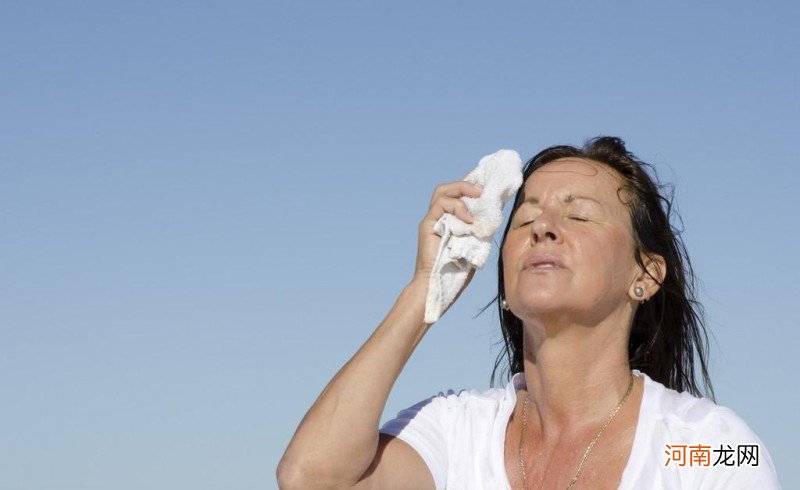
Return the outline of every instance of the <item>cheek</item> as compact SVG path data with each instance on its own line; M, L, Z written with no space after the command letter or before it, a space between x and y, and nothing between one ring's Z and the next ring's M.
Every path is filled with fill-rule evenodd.
M615 280L626 287L629 280L632 268L635 264L633 257L633 247L631 238L621 230L610 235L608 241L607 262L612 269L610 273Z
M525 256L530 253L530 247L527 238L521 238L518 236L513 236L509 233L500 251L503 261L503 269L504 287L507 294L511 294L515 288L515 285L519 279L520 271L519 272L520 264Z
M582 246L578 253L586 270L595 270L596 274L591 274L586 279L592 282L619 282L627 280L631 260L631 244L626 234L618 230L607 230L607 231L588 237L581 242Z
M520 257L520 247L511 239L507 238L501 250L503 262L503 269L504 277L508 278L513 272Z

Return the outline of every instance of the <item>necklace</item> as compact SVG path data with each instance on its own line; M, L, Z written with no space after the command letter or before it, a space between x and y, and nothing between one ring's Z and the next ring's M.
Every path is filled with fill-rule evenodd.
M567 490L571 490L577 480L583 465L589 453L597 440L623 405L632 390L634 379L634 375L631 371L631 377L627 391L618 405L610 415L605 423L597 433L594 438L588 446L585 451L582 459L575 474L568 485ZM524 445L525 424L527 417L528 396L526 395L525 401L523 407L523 419L522 428L519 446L519 464L523 479L523 488L527 490L526 474L524 464L524 455L523 451Z

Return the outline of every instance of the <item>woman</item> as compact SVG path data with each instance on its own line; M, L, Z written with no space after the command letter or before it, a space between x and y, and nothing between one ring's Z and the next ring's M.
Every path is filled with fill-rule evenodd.
M699 304L694 299L691 265L669 221L670 204L644 169L648 166L626 150L622 139L599 136L582 147L552 146L529 160L503 237L498 267L500 318L512 377L505 388L441 393L415 404L376 430L392 385L430 325L422 323L427 286L440 239L432 227L446 211L469 223L471 219L461 196L477 197L481 190L463 180L436 187L426 219L421 222L415 275L381 324L361 348L332 379L301 422L277 469L280 488L448 489L475 488L519 489L540 488L780 488L769 453L755 433L732 410L715 404L701 339L705 336ZM711 399L701 397L693 372L696 353Z

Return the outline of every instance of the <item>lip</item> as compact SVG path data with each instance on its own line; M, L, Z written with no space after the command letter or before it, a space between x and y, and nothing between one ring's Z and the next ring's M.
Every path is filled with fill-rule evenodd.
M525 260L523 270L548 271L564 269L566 268L562 260L558 256L550 254L535 254ZM536 269L535 266L542 263L552 263L555 267L552 269Z

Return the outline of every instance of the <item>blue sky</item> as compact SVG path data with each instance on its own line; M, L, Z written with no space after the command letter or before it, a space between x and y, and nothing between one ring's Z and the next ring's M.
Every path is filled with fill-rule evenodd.
M505 147L518 150L525 161L544 147L606 134L621 136L634 153L656 166L662 181L673 184L685 242L698 275L712 339L711 372L719 403L737 411L766 443L785 488L800 486L792 470L795 437L798 433L796 281L800 171L794 154L799 125L797 4L592 2L541 3L233 2L11 2L0 19L0 219L4 230L0 243L0 489L259 489L275 487L274 469L301 418L330 379L380 323L413 273L417 230L436 185L462 178L484 155ZM443 389L487 388L501 334L492 311L474 315L495 296L496 251L461 298L427 334L395 384L382 419Z

